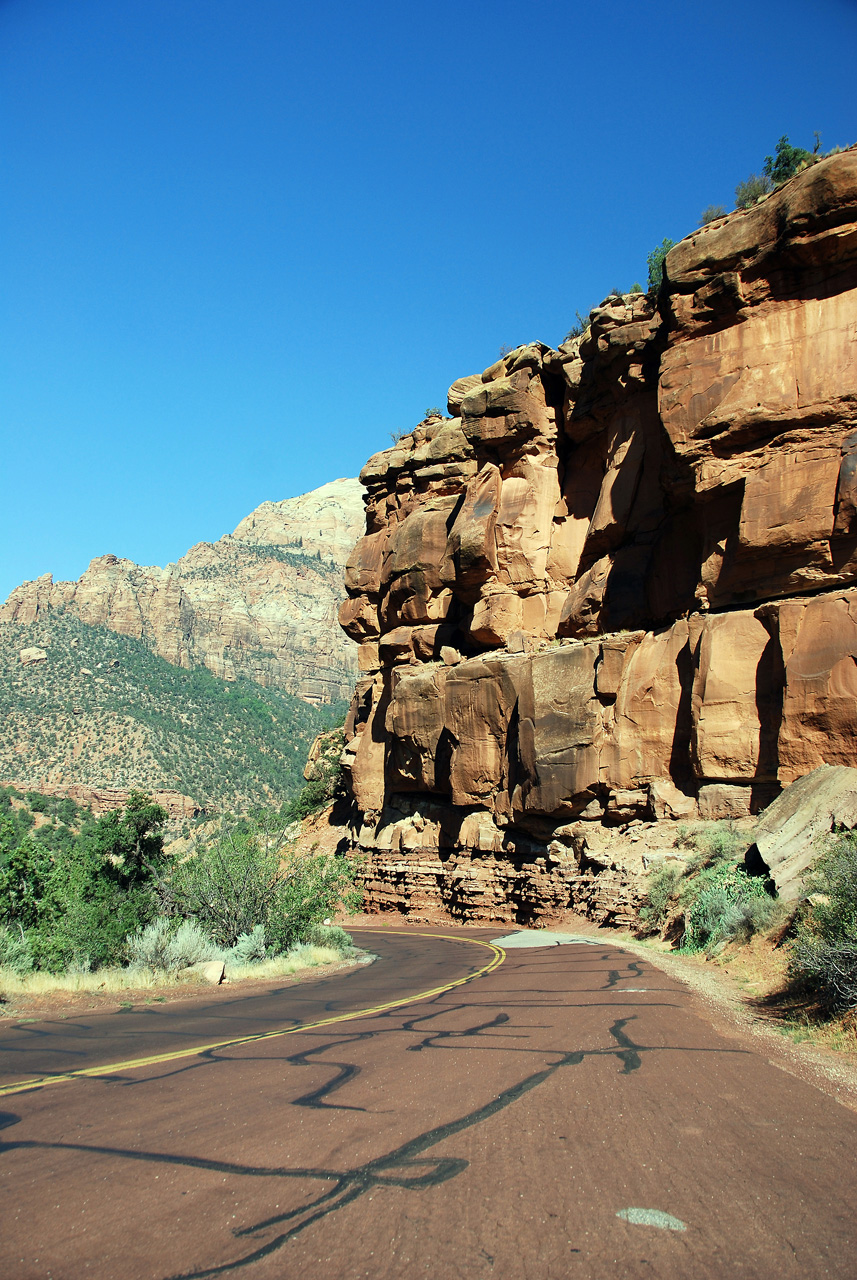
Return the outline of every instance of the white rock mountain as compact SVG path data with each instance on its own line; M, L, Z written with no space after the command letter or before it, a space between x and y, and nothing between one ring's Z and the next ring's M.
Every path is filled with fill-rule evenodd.
M233 533L211 543L198 543L176 562L165 567L141 566L113 555L97 556L77 582L54 582L51 573L15 588L0 611L0 622L33 623L58 607L75 612L81 621L145 640L167 661L186 668L201 664L228 681L242 674L263 685L284 689L316 705L351 696L357 669L357 646L344 635L337 622L337 609L344 597L343 572L348 555L364 528L363 488L356 479L338 479L302 496L276 502L265 502L241 521Z

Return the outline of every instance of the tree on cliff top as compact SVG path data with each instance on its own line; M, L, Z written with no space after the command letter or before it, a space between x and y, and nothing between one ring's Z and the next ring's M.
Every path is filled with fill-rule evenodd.
M648 277L648 293L657 295L663 279L663 269L666 256L675 243L672 239L667 238L649 254L647 259Z
M779 186L795 174L801 166L808 162L812 162L819 149L820 137L816 133L816 146L814 152L810 152L802 148L791 145L787 135L783 135L777 143L774 156L766 156L763 172L775 186Z

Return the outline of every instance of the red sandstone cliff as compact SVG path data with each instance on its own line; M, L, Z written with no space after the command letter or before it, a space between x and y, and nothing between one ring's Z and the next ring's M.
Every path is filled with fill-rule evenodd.
M360 645L360 679L348 722L345 757L355 803L355 840L369 857L368 883L373 904L443 906L464 915L530 918L551 907L580 903L607 919L622 897L623 869L598 878L605 827L665 816L734 816L756 812L786 784L821 764L857 764L857 156L854 150L820 162L758 205L695 231L669 253L661 296L613 296L592 313L590 331L555 351L533 342L449 388L449 418L432 418L366 464L361 479L368 489L366 532L348 563L341 624Z

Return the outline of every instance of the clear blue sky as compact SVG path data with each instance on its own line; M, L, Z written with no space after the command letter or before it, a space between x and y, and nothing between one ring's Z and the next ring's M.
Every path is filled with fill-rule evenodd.
M585 312L611 289L645 281L646 255L655 244L690 232L707 203L732 205L735 183L760 168L782 133L810 148L819 129L823 148L856 141L857 4L853 0L587 3L453 0L298 4L283 0L0 0L0 133L2 140L0 391L3 472L0 544L0 600L19 582L44 573L77 578L92 557L109 551L145 563L168 563L197 541L219 537L262 500L288 497L358 470L366 458L444 399L449 381L493 363L502 344L561 339L578 309Z

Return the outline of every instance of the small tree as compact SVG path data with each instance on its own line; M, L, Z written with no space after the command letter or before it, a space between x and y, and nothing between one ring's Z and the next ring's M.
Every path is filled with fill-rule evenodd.
M25 934L34 959L41 967L59 971L74 963L96 966L117 962L122 956L125 936L147 922L155 912L156 900L152 882L163 866L163 840L160 829L168 814L147 796L133 792L123 813L114 811L86 824L79 835L47 825L22 837L5 816L0 821L0 917Z
M301 820L345 794L340 761L344 744L344 729L338 728L317 736L306 771L309 776L302 790L283 807L282 816L288 822Z
M795 147L790 144L788 136L783 135L777 143L774 156L767 155L763 172L774 186L779 186L790 178L804 165L813 161L813 153L799 147Z
M175 868L165 888L165 897L175 913L196 919L220 946L230 947L260 924L274 949L282 951L303 940L308 930L334 911L340 902L350 906L358 906L361 895L354 885L353 869L344 857L297 850L286 839L284 826L276 815L264 814L251 824L241 823L225 827L218 840Z
M562 342L568 342L575 338L583 336L590 327L590 320L588 314L584 316L578 311L576 311L576 321L571 325Z
M648 256L647 260L648 276L648 293L657 294L661 287L665 260L668 253L674 246L675 242L667 237Z
M163 861L163 838L162 829L169 816L165 809L142 792L131 790L124 812L114 811L101 816L88 834L87 843L113 867L119 879L129 886L141 884L151 879L161 868Z

